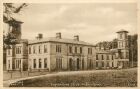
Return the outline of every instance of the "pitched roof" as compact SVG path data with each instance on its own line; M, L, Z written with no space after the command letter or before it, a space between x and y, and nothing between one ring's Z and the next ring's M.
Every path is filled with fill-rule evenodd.
M96 46L94 45L93 44L82 41L76 41L72 39L62 38L61 39L54 37L48 37L50 38L45 38L33 40L29 40L28 44L35 44L45 42L57 42L62 43L75 44L87 45L92 46Z

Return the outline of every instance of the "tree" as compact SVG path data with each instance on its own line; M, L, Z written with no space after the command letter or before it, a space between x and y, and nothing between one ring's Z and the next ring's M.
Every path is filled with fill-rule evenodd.
M3 33L3 64L6 64L6 49L10 49L12 47L9 45L14 45L18 42L16 36L15 38L14 34L15 30L17 30L19 29L16 29L20 26L17 24L17 20L13 17L13 14L19 14L17 13L21 12L22 9L28 5L25 3L22 4L18 6L15 6L14 3L3 3L3 10L4 8L3 13L3 22L6 24L8 24L8 32L5 36ZM10 28L16 28L11 30L14 30L14 31L10 31ZM3 67L5 70L5 65ZM19 22L21 22L20 20Z
M7 45L11 45L16 43L17 39L13 36L12 31L10 33L10 27L18 28L17 27L17 25L18 24L14 23L18 21L11 15L16 14L18 14L23 8L27 6L27 5L28 4L24 3L18 6L14 6L16 5L13 3L4 3L3 6L4 10L3 15L3 22L7 24L8 24L9 27L8 32L4 37L3 39L3 43Z
M134 65L134 63L136 63L135 67L137 65L138 57L138 48L137 41L138 35L136 34L132 35L130 35L128 36L129 46L129 59L131 63L132 68Z

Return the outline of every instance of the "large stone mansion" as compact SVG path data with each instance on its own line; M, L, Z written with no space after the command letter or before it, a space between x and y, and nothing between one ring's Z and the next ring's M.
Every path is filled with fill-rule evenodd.
M41 70L46 71L62 71L64 70L69 71L74 70L72 71L79 70L99 69L118 68L125 68L129 66L129 58L128 41L128 37L127 35L128 31L122 30L117 32L118 35L117 40L118 48L105 51L107 50L101 50L95 45L82 41L80 40L78 35L75 35L73 39L66 39L62 37L60 32L56 33L56 37L45 38L44 39L42 34L38 35L35 40L23 40L21 39L20 43L19 43L15 45L11 45L11 48L6 50L6 69L9 70L21 70L36 71Z

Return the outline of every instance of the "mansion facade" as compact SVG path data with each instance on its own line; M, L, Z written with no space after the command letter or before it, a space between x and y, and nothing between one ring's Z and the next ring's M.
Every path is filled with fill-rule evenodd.
M118 36L117 41L118 46L116 49L106 50L101 50L95 45L79 40L79 36L75 35L73 39L66 39L61 37L61 33L56 33L56 37L45 38L44 39L42 34L38 35L35 40L21 40L20 44L13 45L12 44L10 49L7 49L6 58L6 69L9 70L15 70L42 71L66 71L86 70L95 69L100 69L119 68L124 68L129 67L129 53L127 33L129 32L122 30L118 32L117 31Z

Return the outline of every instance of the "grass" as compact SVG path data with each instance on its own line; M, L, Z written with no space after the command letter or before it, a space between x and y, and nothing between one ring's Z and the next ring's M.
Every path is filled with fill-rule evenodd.
M23 87L136 87L137 85L137 69L124 69L126 70L121 70L113 71L115 70L110 71L100 72L95 72L95 73L93 72L77 74L69 75L59 75L47 77L44 77L32 79L20 81L20 84L16 84L16 86ZM93 71L95 71L94 69Z

